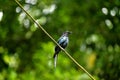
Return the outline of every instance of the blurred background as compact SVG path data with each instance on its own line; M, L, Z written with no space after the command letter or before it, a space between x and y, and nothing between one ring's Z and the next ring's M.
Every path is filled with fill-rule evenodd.
M69 36L70 42L66 49L70 54L73 57L92 75L98 80L120 80L119 73L120 75L120 17L120 4L119 0L96 0L98 1L92 0L19 0L19 1L27 12L34 17L51 36L57 41L63 32L67 30L72 31L72 35ZM0 0L0 80L57 80L55 79L62 80L91 80L89 77L62 52L60 52L58 59L57 67L55 70L53 63L53 58L55 44L52 41L43 31L39 29L14 1L6 0Z

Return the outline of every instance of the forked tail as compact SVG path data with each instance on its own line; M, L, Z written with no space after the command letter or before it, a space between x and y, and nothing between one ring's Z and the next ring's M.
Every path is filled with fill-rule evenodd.
M56 69L57 60L58 54L55 53L53 57L54 59L54 66Z

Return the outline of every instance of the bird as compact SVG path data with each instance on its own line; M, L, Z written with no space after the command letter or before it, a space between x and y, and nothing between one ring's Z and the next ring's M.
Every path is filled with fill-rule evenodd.
M67 31L66 30L58 40L57 42L61 47L65 49L67 46L69 42L69 37L67 36L73 32ZM61 50L61 49L57 44L55 47L55 52L53 56L54 60L54 67L56 67L57 59L58 55Z

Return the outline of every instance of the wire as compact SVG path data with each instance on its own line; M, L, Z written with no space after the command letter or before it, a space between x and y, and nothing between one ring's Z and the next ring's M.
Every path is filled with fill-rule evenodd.
M54 39L42 26L29 14L22 6L18 1L19 0L15 0L15 2L19 5L20 9L21 7L22 9L27 15L28 16L29 16L34 23L48 36L56 45L58 45L65 54L78 66L79 66L79 68L83 70L92 80L95 80L95 78L83 67L73 58L70 54L57 43Z

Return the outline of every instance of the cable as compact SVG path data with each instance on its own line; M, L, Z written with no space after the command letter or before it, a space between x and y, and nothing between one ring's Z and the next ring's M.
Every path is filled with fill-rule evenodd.
M79 66L79 68L83 70L92 80L95 80L93 76L85 69L83 69L85 68L81 66L70 54L57 43L54 39L42 26L29 14L22 6L17 0L14 1L19 5L20 9L21 7L22 9L31 19L44 33L57 45L58 45L65 54L78 66Z

